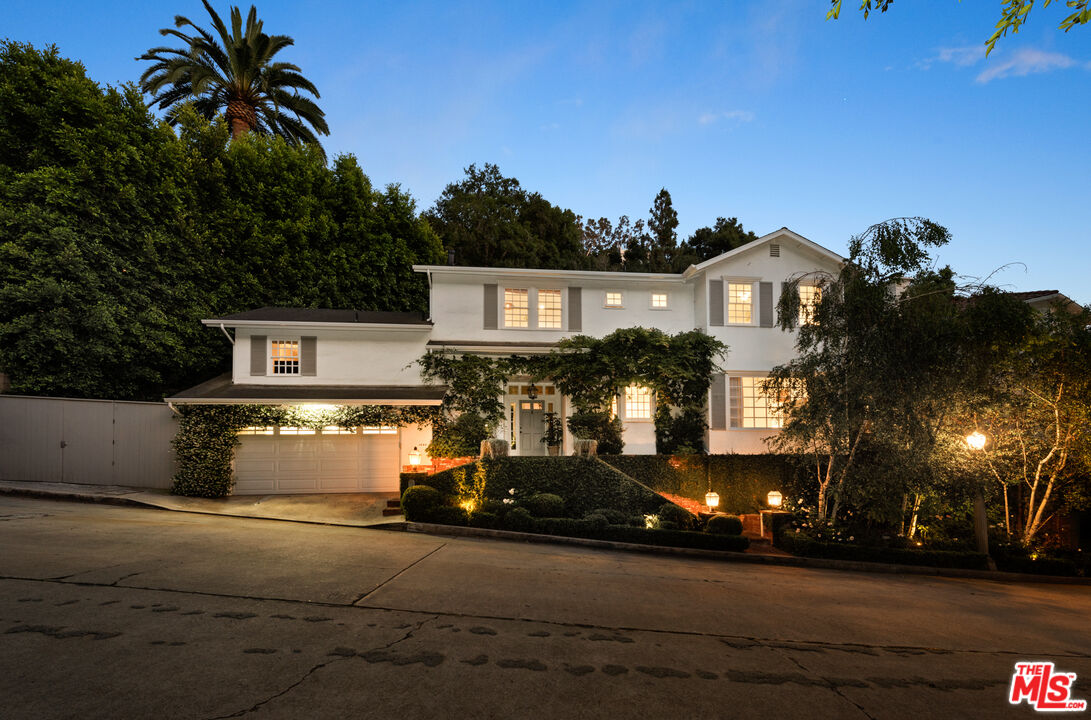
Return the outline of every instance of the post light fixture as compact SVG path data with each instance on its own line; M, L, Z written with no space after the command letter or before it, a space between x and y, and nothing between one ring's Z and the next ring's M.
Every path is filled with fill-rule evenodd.
M984 449L987 440L986 436L980 432L975 430L974 432L967 436L966 435L965 442L970 449L979 451Z
M783 497L782 493L776 490L768 492L767 498L767 502L770 507L775 508L781 507L783 501Z
M715 512L719 504L719 496L717 493L710 490L705 496L706 504L709 509L709 512Z
M532 382L526 389L528 398L532 401L539 397L539 389L537 385Z
M421 454L416 446L415 446L409 454L409 465L416 467L421 464Z

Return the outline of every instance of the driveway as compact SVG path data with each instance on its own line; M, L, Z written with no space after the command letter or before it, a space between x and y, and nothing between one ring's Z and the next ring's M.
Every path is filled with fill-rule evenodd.
M1015 661L1044 658L1079 676L1076 697L1091 698L1091 592L1088 588L761 566L490 541L4 497L0 501L0 686L4 717L376 717L664 717L944 718L1030 716L1031 710L1006 704L1007 687Z

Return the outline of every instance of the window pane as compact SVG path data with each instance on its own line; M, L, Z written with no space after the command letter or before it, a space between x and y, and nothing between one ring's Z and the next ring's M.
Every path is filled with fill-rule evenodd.
M667 301L668 299L666 293L652 293L652 299L651 306L654 308L664 308L668 307Z
M814 320L814 315L816 307L821 299L821 288L816 286L807 285L798 286L800 304L799 309L799 325L811 324Z
M606 294L606 306L611 307L622 307L622 293L619 291L608 291Z
M651 390L646 387L633 385L625 388L625 412L627 420L647 420L651 419Z
M753 295L751 283L729 283L728 314L728 322L747 324L752 323L752 307Z
M528 327L529 312L528 293L527 289L504 289L504 321L505 327Z
M272 374L299 374L299 342L295 340L290 341L284 340L275 340L271 342Z
M561 316L562 312L561 303L561 290L538 290L538 328L561 328Z

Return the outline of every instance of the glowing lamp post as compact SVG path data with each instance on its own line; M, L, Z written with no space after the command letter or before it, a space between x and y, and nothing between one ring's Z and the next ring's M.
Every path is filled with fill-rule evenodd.
M783 495L779 491L773 490L767 494L767 503L772 508L777 508L781 507L783 500Z
M415 468L419 467L422 459L421 454L416 446L415 446L409 454L409 464Z
M719 504L719 495L711 490L705 495L706 504L709 509L709 512L715 512Z
M988 536L986 511L982 487L978 482L974 488L975 492L974 503L974 524L977 549L979 553L988 555ZM983 451L988 437L976 430L965 437L966 446L972 451L977 452ZM995 564L991 557L988 557L989 569L995 569Z

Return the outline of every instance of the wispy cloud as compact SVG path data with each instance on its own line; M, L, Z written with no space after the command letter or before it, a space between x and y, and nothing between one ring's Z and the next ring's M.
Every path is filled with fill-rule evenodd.
M1024 48L1014 52L1004 60L987 68L977 76L976 83L986 83L992 80L1010 77L1021 77L1029 75L1050 72L1054 70L1070 68L1078 64L1076 60L1065 54L1045 52L1029 48Z
M711 112L706 112L701 114L698 118L697 122L702 125L707 125L715 123L722 120L733 121L739 123L744 123L753 121L755 117L754 113L750 111L740 110L729 110L731 111Z
M1032 48L1022 48L1004 55L992 57L982 71L976 76L975 81L982 84L998 79L1046 73L1078 66L1091 70L1091 63L1081 63L1067 55L1039 50ZM916 67L923 70L929 70L935 63L943 63L965 68L975 66L985 60L985 49L983 45L960 47L949 47L939 48L934 55L917 62Z

